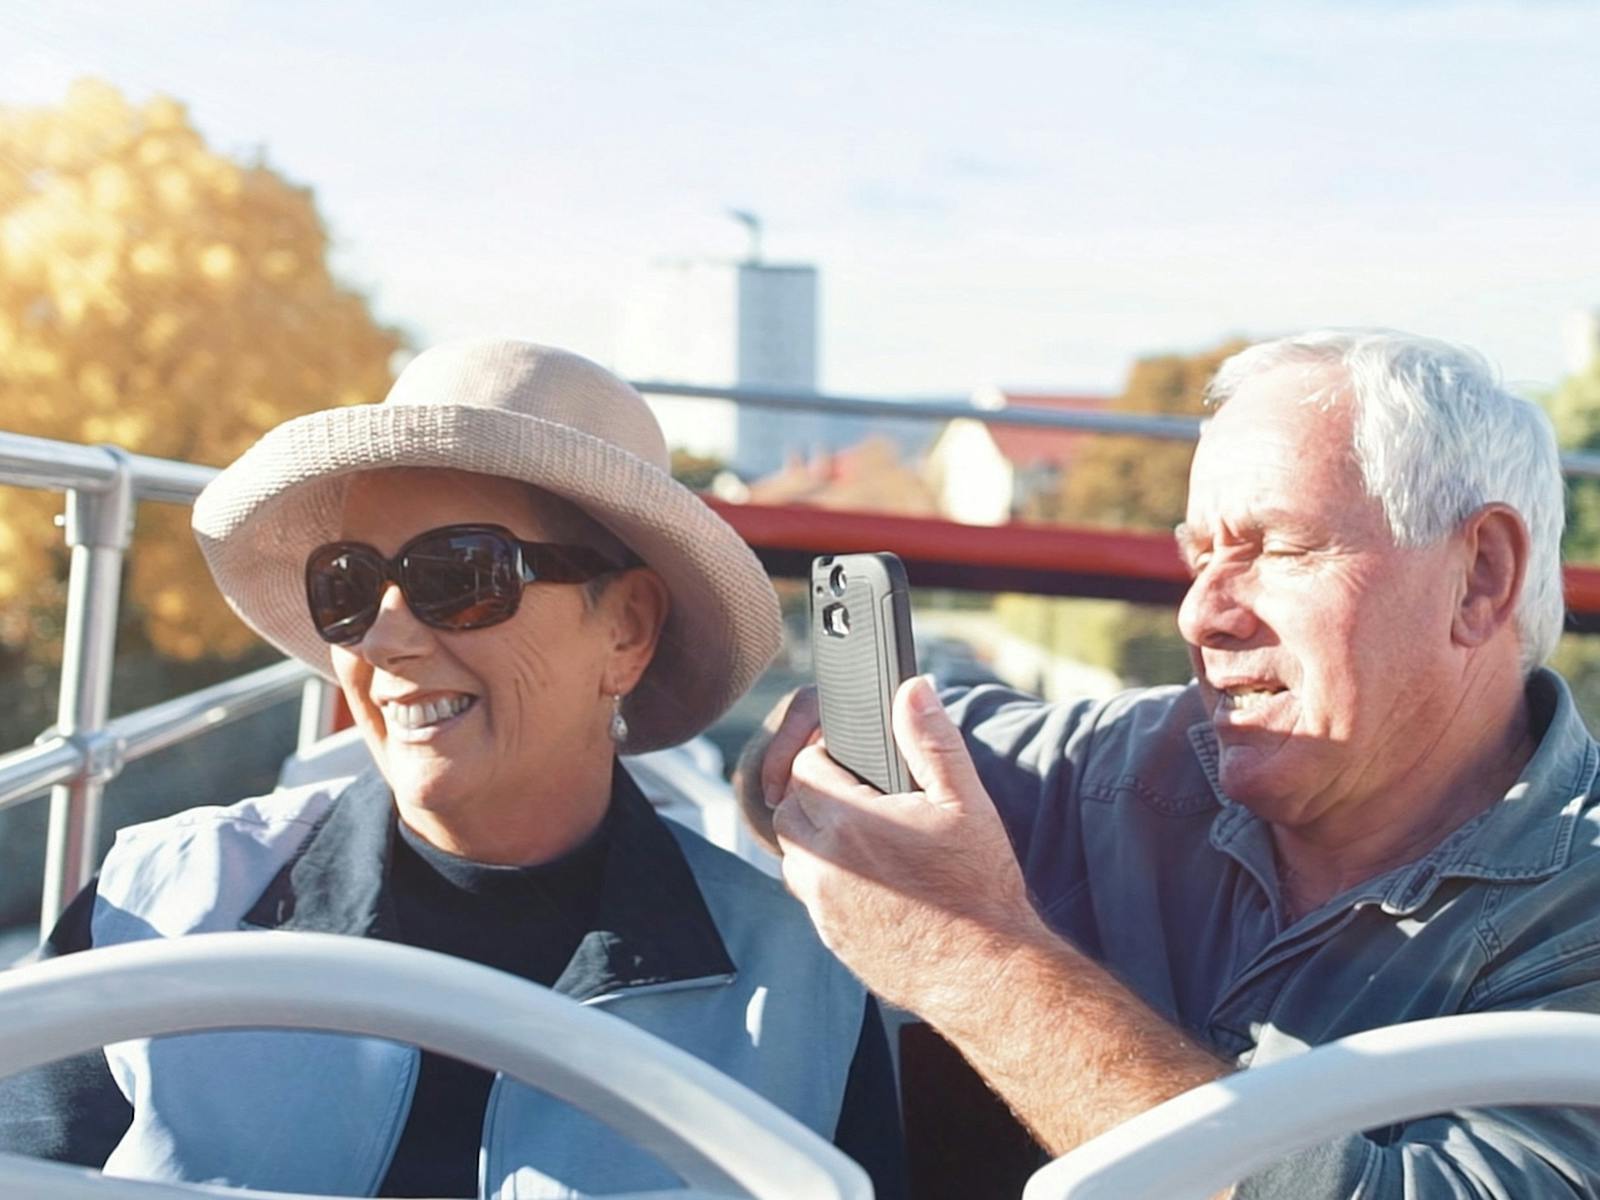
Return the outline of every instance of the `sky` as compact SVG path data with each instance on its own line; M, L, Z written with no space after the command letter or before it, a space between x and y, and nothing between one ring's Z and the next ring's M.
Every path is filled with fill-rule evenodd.
M266 160L314 193L335 240L337 270L420 344L481 333L525 336L615 363L627 300L651 261L738 257L746 243L729 207L760 213L769 259L815 263L821 273L821 385L848 394L962 396L983 385L1115 391L1135 357L1321 325L1388 325L1470 343L1526 390L1552 386L1564 372L1563 321L1600 305L1600 7L1590 1L1233 3L836 0L708 2L429 3L268 0L0 0L0 105L55 104L82 74L108 79L137 101L162 92L182 100L213 147Z

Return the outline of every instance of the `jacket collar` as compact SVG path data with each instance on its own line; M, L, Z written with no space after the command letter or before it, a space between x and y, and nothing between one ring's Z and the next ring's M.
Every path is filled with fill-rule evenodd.
M1600 764L1600 750L1588 732L1564 679L1543 667L1528 678L1527 695L1534 726L1545 730L1535 753L1503 800L1455 831L1419 859L1371 879L1337 899L1339 910L1364 902L1377 902L1392 915L1409 915L1425 904L1443 880L1456 878L1528 883L1551 876L1566 867L1579 820L1586 805ZM1190 741L1221 807L1209 834L1213 846L1241 862L1269 891L1275 889L1276 871L1267 824L1224 794L1217 775L1218 751L1213 728L1205 722L1189 728Z
M736 971L675 837L619 764L614 771L601 890L593 927L585 935L553 989L580 1001L642 988L666 988L725 982ZM375 768L358 777L343 791L291 861L275 877L242 922L258 928L324 932L394 940L393 904L388 891L397 819L391 791Z

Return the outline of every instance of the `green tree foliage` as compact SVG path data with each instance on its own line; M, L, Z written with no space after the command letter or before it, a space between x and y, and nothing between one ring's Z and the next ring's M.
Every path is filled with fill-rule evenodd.
M1565 450L1600 452L1600 358L1596 358L1587 370L1569 377L1548 400L1547 406L1560 443ZM1567 528L1564 540L1564 553L1569 560L1589 563L1600 562L1600 480L1578 479L1568 483Z
M1569 377L1545 402L1563 450L1600 452L1600 359L1594 360L1587 370ZM1551 665L1566 678L1591 729L1600 728L1600 636L1570 634L1563 637ZM1592 564L1600 561L1600 479L1571 479L1567 491L1567 526L1563 541L1564 557L1569 561Z
M725 462L719 457L700 455L682 448L673 448L670 453L670 468L673 478L693 491L708 491L717 475L726 468Z
M208 148L180 103L161 97L136 106L104 82L80 82L58 108L0 109L0 429L68 441L113 443L143 454L221 465L282 419L319 408L378 399L391 383L390 359L403 343L398 333L375 323L363 298L335 281L327 266L328 235L307 188L294 185L264 164L237 162ZM253 638L220 602L188 530L188 512L179 506L142 504L125 591L128 633L175 659L238 655ZM53 656L50 634L62 604L64 557L60 533L51 523L61 498L47 493L0 488L0 652Z

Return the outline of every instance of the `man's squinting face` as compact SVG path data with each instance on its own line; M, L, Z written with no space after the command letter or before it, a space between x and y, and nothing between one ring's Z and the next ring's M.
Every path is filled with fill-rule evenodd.
M1450 635L1455 592L1449 579L1454 538L1415 550L1395 547L1379 501L1366 494L1351 446L1352 402L1345 396L1326 409L1300 399L1338 380L1300 366L1284 366L1249 380L1209 423L1193 459L1186 518L1178 536L1195 578L1178 614L1220 745L1220 775L1224 792L1270 821L1293 826L1309 824L1333 809L1380 795L1425 761L1438 731L1450 720L1459 670Z
M374 757L402 805L422 807L442 817L503 803L521 803L532 790L561 796L564 775L589 758L610 761L605 732L609 711L601 682L608 648L600 622L592 619L578 584L534 584L525 589L514 617L493 627L457 632L436 630L418 621L391 584L376 622L359 644L331 647L336 676ZM497 523L530 542L565 540L542 524L526 487L512 481L447 470L396 469L366 472L353 479L346 497L341 538L369 543L387 557L422 531L457 523Z

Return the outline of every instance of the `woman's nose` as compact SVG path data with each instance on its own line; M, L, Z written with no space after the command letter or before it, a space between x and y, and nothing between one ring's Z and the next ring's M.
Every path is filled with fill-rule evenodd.
M416 618L407 605L398 584L389 582L380 599L377 613L358 647L363 656L378 665L401 658L413 657L425 651L431 643L433 631Z

